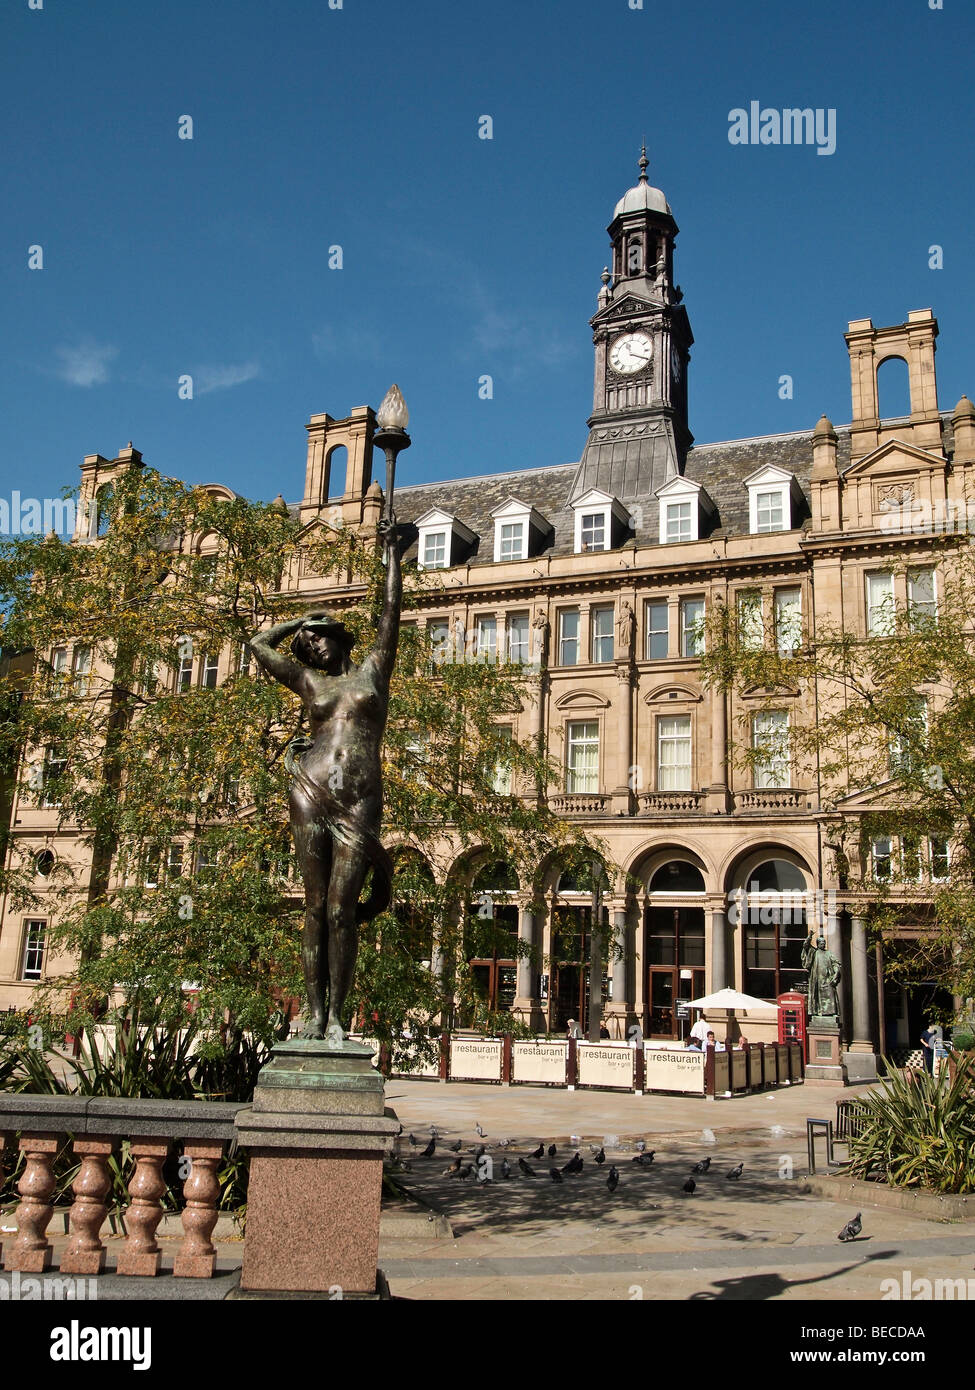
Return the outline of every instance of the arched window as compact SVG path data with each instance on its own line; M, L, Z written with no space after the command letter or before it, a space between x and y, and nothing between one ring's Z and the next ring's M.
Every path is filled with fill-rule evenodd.
M110 523L110 509L114 499L114 486L109 483L98 489L95 498L94 513L92 535L99 537L107 535Z
M704 908L686 899L704 894L706 887L703 875L698 867L689 861L675 858L657 868L649 882L645 921L647 970L648 1030L650 1036L677 1038L687 1026L686 1011L678 1008L679 1003L701 996L705 991L706 929Z
M878 366L877 377L878 410L880 419L887 419L901 417L911 413L909 369L907 362L901 357L889 357Z
M806 895L808 888L805 876L795 864L782 858L770 858L758 864L746 874L734 915L742 924L745 962L744 992L771 1000L806 983L801 961L802 947L807 935Z
M344 495L346 483L348 459L348 448L344 445L338 445L328 451L325 464L325 495L328 501L340 501Z
M687 861L673 860L657 869L649 884L649 894L694 893L705 893L705 881L699 869Z
M399 853L394 860L394 912L402 930L403 942L414 960L430 963L433 957L435 917L433 900L435 887L433 874L425 860L416 853Z
M515 1000L517 977L518 904L514 898L519 886L517 876L511 865L503 861L493 861L483 865L473 874L464 931L464 955L470 971L471 997L462 1005L461 1018L474 1027L489 1012L510 1010Z

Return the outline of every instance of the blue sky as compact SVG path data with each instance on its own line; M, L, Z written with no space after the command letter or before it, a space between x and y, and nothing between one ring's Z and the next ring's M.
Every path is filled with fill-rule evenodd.
M691 428L699 442L812 427L824 409L838 424L850 419L849 372L842 334L852 317L889 325L930 304L939 319L939 393L942 409L975 392L971 57L975 20L964 0L873 0L711 3L614 0L348 0L281 0L70 1L6 0L0 65L7 195L0 207L0 295L4 304L1 492L45 497L75 483L84 453L114 454L131 438L150 464L191 481L220 480L253 497L301 497L308 415L377 403L393 379L408 398L414 446L399 467L403 483L577 460L584 444L593 383L590 327L614 203L635 180L641 137L680 227L676 266L696 340L690 371ZM767 107L836 108L837 150L729 144L729 111L755 100ZM478 116L493 117L494 140L478 140ZM43 246L43 270L28 270L28 246ZM492 375L494 399L477 399L480 375ZM943 246L944 269L929 269L929 245ZM194 399L179 399L178 379L193 375ZM193 140L178 139L180 116L193 116ZM794 399L778 398L783 373L794 377ZM343 269L328 268L331 245L342 246Z

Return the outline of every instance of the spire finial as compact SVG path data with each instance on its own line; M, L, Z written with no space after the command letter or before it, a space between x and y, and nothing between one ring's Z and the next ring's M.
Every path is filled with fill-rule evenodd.
M642 150L640 160L638 161L641 172L640 177L640 183L648 183L646 171L649 163L646 151L645 141L642 146Z

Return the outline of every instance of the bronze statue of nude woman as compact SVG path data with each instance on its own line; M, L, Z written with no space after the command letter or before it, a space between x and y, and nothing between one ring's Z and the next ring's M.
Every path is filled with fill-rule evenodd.
M341 620L318 608L253 636L251 648L262 667L301 698L308 718L310 737L292 740L284 762L291 774L290 819L297 857L305 888L305 908L302 953L309 1017L301 1037L343 1043L342 1016L354 978L360 922L369 921L390 904L392 861L378 839L382 805L381 748L388 712L389 684L397 650L402 590L401 566L394 519L381 523L387 568L382 609L374 644L358 667L350 660L353 639ZM368 868L373 868L369 899L358 903ZM293 660L276 649L290 635Z

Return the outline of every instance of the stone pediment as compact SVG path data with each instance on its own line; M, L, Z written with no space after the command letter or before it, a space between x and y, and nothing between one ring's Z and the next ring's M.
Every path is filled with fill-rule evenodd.
M772 687L755 685L744 689L741 693L741 698L764 699L797 698L801 693L798 686L784 684Z
M605 323L637 315L644 315L653 310L655 306L632 295L626 295L622 300L612 303L594 317L593 322Z
M685 686L667 683L660 686L648 692L644 697L644 703L648 705L655 704L668 704L671 700L675 703L699 703L704 699L701 692Z
M835 803L834 813L841 815L862 815L874 812L880 813L906 809L904 788L898 779L889 778L872 786L851 794Z
M868 475L889 475L914 474L920 469L944 469L948 464L943 455L924 450L906 441L898 440L889 440L848 467L842 475L847 480Z
M583 690L570 692L555 701L555 707L561 710L570 709L586 709L605 708L609 706L610 701L597 693Z

